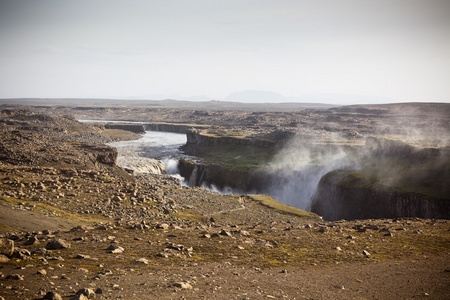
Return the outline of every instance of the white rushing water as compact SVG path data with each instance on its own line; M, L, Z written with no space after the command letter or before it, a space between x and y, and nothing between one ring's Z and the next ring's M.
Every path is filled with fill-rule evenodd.
M186 143L186 134L155 131L146 131L142 138L136 140L115 142L109 143L109 145L117 148L119 156L142 157L152 158L160 160L171 158L178 159L185 156L179 148Z
M122 167L132 169L138 172L149 173L154 173L153 170L157 169L158 161L162 161L164 163L166 172L182 180L184 179L179 176L178 166L178 160L182 158L189 158L179 148L186 143L186 134L155 131L146 131L142 138L135 140L114 142L107 144L116 148L118 152L118 165Z

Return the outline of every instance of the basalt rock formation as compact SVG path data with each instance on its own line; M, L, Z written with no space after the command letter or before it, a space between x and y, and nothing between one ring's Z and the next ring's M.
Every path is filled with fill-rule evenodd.
M395 188L373 183L369 178L360 178L354 172L345 170L335 170L323 176L314 195L312 205L312 211L331 221L343 219L349 220L356 219L390 218L407 217L414 217L434 219L450 219L450 198L439 198L413 192L400 191Z
M105 128L110 129L117 129L124 130L140 134L145 132L145 127L144 125L136 124L123 124L111 123L107 123L109 124L105 124Z
M328 220L407 217L450 219L450 188L448 184L450 180L450 153L447 149L425 148L417 148L402 142L393 140L371 138L367 140L362 166L356 169L343 169L331 171L322 177L312 200L312 211L319 214Z
M227 188L231 188L236 191L248 191L254 173L246 169L231 168L227 168L220 164L216 163L207 163L195 162L187 160L180 160L179 165L180 175L187 179L189 186L214 186L217 188L222 190Z

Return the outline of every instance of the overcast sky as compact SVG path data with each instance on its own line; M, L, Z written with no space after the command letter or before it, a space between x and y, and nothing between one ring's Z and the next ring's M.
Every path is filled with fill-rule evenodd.
M450 0L424 0L278 0L274 1L258 0L102 0L0 0L0 98L21 97L108 97L121 98L178 95L182 96L205 95L219 100L231 93L247 90L273 91L286 96L296 97L313 94L329 94L360 95L389 98L393 101L421 101L450 102Z

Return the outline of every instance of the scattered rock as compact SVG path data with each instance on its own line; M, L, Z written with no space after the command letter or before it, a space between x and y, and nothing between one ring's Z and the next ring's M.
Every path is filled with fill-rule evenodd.
M124 250L124 248L120 246L113 244L112 244L105 250L109 250L110 253L116 253L114 254L122 253Z
M161 252L157 254L157 257L166 258L170 257L169 256L169 254L165 252Z
M145 258L140 258L138 259L133 262L138 263L146 264L146 265L148 264L148 260Z
M223 230L220 232L220 235L225 236L231 237L232 235L229 231Z
M88 300L88 297L84 296L86 295L81 294L80 295L76 295L70 298L69 300Z
M328 227L322 226L320 228L319 226L318 232L323 233L324 233L328 231Z
M70 248L71 244L66 241L62 239L57 239L48 243L45 247L48 250L52 250L61 249Z
M40 269L42 270L38 270L37 273L38 275L45 276L47 275L47 273L45 269Z
M161 224L157 224L156 229L162 229L167 230L169 227L169 225L165 223L159 223Z
M183 289L193 289L192 285L188 283L184 282L176 282L172 284L173 286Z
M95 297L96 294L94 290L89 288L85 288L78 290L76 293L76 295L83 295L89 298L90 297Z
M0 254L0 263L5 263L10 261L10 259L6 256L2 254Z
M58 293L51 291L50 291L46 293L42 299L51 300L62 300L61 294L60 296Z
M19 274L11 274L13 275L8 275L7 274L6 279L19 280L24 280L24 276Z
M15 247L13 255L11 256L12 258L27 259L31 256L31 252L30 251L26 249L20 248Z
M9 239L3 238L1 239L0 240L0 254L2 254L9 257L12 256L12 255L14 251L14 241Z
M25 241L24 245L35 245L39 244L39 241L37 237L33 236L29 238L28 238L26 242Z

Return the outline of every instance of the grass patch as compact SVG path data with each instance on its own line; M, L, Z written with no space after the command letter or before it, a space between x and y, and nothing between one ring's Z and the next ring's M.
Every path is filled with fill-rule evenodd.
M180 219L185 219L193 221L201 222L202 223L206 221L207 219L206 217L191 210L185 210L183 211L179 211L173 215Z
M52 217L58 217L68 221L77 223L80 222L88 223L101 222L110 221L105 218L100 218L94 215L87 215L87 217L83 217L79 215L68 212L46 203L15 199L10 197L6 198L7 197L0 197L0 201L4 201L14 205L18 205L22 204L25 205L28 203L34 204L35 206L32 211L36 213L53 213L58 214Z
M220 130L217 129L215 130L210 129L201 133L201 135L211 137L219 138L226 137L233 138L237 138L239 139L247 137L249 134L248 132L242 131L224 130L226 129Z
M142 137L142 135L140 134L125 130L117 129L105 129L101 132L111 137L120 139L121 140L127 140L138 139Z
M273 154L273 148L264 148L247 145L237 145L232 144L228 145L218 145L201 147L199 150L199 156L201 156L205 162L214 162L230 168L235 168L241 170L251 170L271 161Z
M320 220L319 216L313 213L302 210L288 205L275 200L271 196L261 195L247 195L247 199L258 202L262 205L275 210L280 213L294 215L294 216L307 219Z

